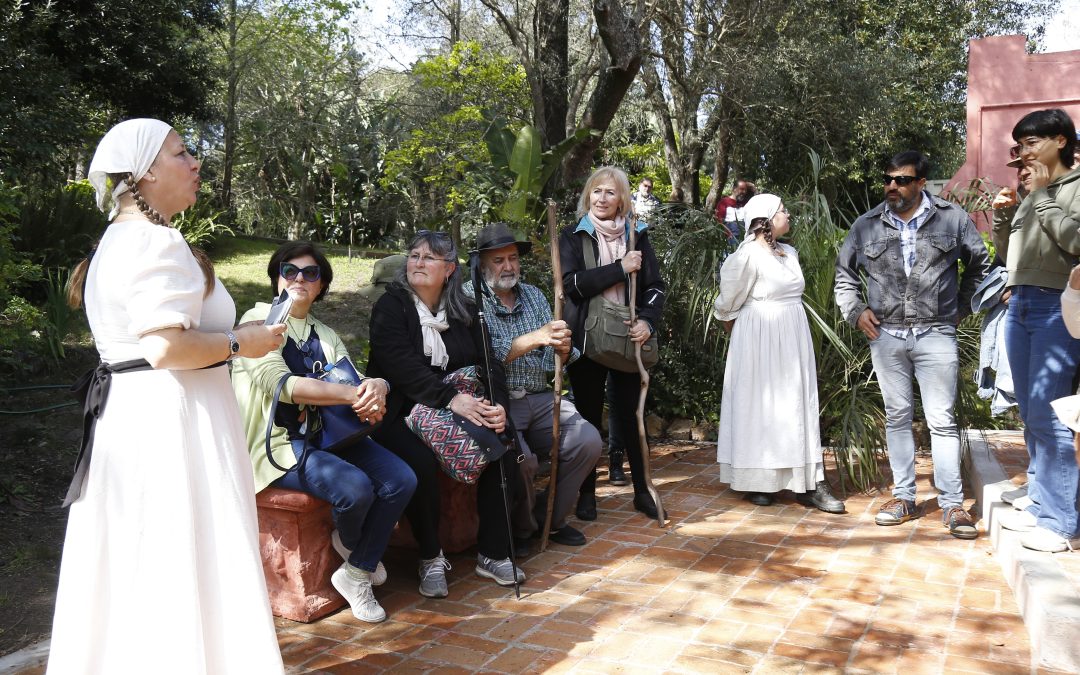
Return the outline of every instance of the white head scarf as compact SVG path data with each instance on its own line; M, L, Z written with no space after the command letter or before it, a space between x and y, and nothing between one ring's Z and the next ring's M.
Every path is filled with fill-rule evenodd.
M156 119L141 118L124 121L112 127L100 141L89 167L88 177L95 190L98 208L104 212L107 196L107 174L130 172L136 182L144 177L158 154L168 133L173 129L170 125ZM112 191L112 207L108 219L114 218L119 210L119 196L129 189L125 182L120 182Z
M750 232L750 228L753 221L758 218L762 218L771 219L778 211L782 202L781 198L775 195L767 193L762 193L751 198L742 209L742 215L745 227L746 237L747 241L755 236Z

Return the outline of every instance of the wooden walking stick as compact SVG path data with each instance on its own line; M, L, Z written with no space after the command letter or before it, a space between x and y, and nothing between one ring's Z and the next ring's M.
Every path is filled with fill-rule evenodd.
M665 528L666 513L662 503L660 495L652 480L650 462L650 452L644 422L644 408L649 386L650 378L647 370L643 365L641 353L642 343L635 341L635 355L640 377L640 391L636 414L640 450L642 457L643 478L650 495L653 499L657 510L657 520L659 527ZM629 303L631 328L636 321L636 295L638 271L631 274L630 282ZM629 237L629 250L635 250L636 244L636 222L628 222L626 227L630 228Z
M545 551L549 540L555 496L560 440L560 420L563 356L554 349L554 360L555 368L553 388L553 397L554 401L552 429L552 444L550 452L550 473L545 516L540 547L541 552ZM547 226L550 242L550 250L554 287L553 320L561 320L564 300L556 218L556 203L549 199L547 205L548 222Z

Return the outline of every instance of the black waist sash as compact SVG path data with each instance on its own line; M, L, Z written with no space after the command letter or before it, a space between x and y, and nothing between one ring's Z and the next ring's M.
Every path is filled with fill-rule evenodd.
M144 358L109 364L102 362L95 368L84 373L72 386L70 390L81 403L83 410L83 430L81 443L74 469L74 474L62 506L67 507L81 496L84 479L90 464L96 422L103 413L108 396L112 375L138 371L151 370L152 366ZM225 361L206 367L211 368L224 365Z

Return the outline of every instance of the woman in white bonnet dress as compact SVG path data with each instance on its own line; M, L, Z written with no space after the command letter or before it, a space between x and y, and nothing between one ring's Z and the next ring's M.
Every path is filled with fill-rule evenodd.
M793 491L800 503L831 513L844 513L844 504L832 495L825 477L820 437L815 355L802 299L805 283L794 247L774 241L788 232L791 222L779 196L759 193L746 204L743 216L747 234L743 244L724 261L720 275L720 292L714 302L713 314L731 333L724 376L717 453L721 479L733 489L746 492L750 502L763 507L772 503L774 494L785 489Z
M175 130L159 120L137 119L116 124L101 141L88 171L103 211L111 202L110 223L95 252L75 270L70 293L74 304L85 298L86 313L102 363L89 379L88 433L67 501L71 505L61 567L48 668L48 674L127 673L227 674L282 673L282 665L260 560L251 463L225 361L236 355L258 358L280 345L283 326L253 325L234 329L235 307L204 254L195 255L169 220L196 202L200 166Z

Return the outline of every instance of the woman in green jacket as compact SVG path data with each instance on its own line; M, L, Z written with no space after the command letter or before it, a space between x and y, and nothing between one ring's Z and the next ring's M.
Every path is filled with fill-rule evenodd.
M1080 342L1070 337L1062 317L1060 296L1080 255L1080 170L1073 169L1076 132L1073 121L1060 108L1030 112L1014 126L1012 136L1019 145L1019 157L1030 171L1030 192L1017 208L1011 222L996 222L994 236L998 255L1006 262L1011 292L1005 326L1006 349L1013 377L1017 401L1025 427L1025 440L1030 455L1028 493L1031 504L1002 520L1003 527L1024 532L1021 543L1031 550L1059 552L1080 544L1077 502L1080 475L1073 449L1073 434L1055 415L1049 402L1073 393L1073 379L1080 364Z

